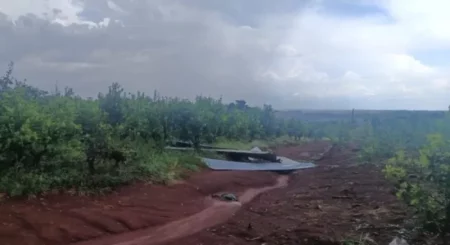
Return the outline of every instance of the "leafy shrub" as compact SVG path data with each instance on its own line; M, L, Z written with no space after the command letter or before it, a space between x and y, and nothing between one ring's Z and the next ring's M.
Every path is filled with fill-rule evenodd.
M215 143L219 139L231 142L265 141L284 135L286 122L275 117L275 112L270 105L265 105L261 108L248 106L243 100L228 104L216 99L198 96L194 101L163 97L156 93L151 97L139 92L135 94L128 93L117 83L113 83L106 94L101 94L95 99L85 99L75 95L71 89L67 88L62 92L57 89L51 92L42 91L17 80L12 77L12 63L0 82L0 190L13 196L33 194L58 189L74 189L83 191L93 189L100 189L122 184L137 180L147 180L159 182L169 181L181 177L183 170L194 170L202 165L196 155L164 152L163 148L167 141L175 139L190 141L197 147L202 143ZM290 136L298 136L295 130L302 128L302 122L290 120Z
M450 142L446 140L440 134L428 135L428 143L420 149L419 154L409 156L403 151L399 151L395 157L389 160L384 170L387 177L397 183L398 190L396 195L416 209L418 221L423 230L434 234L439 234L446 245L447 243L447 236L450 232Z

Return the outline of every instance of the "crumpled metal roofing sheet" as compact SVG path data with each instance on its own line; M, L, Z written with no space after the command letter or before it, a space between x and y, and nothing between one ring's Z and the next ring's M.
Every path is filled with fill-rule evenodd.
M294 170L311 168L315 167L315 164L308 162L298 162L285 157L278 157L281 161L281 163L273 162L261 163L239 162L207 158L203 158L203 160L208 167L214 170L237 170L260 171L290 171Z

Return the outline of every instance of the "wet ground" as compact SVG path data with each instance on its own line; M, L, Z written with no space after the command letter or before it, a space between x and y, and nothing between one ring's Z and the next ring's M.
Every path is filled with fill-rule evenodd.
M169 186L155 186L142 183L122 188L113 194L101 197L83 197L63 195L52 195L32 200L13 200L0 204L0 244L23 245L60 244L107 245L208 244L338 244L342 241L364 237L380 244L388 244L399 229L406 215L404 208L392 193L392 187L386 182L377 168L373 166L356 164L356 154L345 147L332 147L328 142L313 142L300 146L278 147L275 151L281 155L294 159L317 159L318 167L299 171L288 176L265 172L221 172L205 171L193 175L186 181ZM223 202L212 199L210 195L219 192L230 192L239 195L239 202Z

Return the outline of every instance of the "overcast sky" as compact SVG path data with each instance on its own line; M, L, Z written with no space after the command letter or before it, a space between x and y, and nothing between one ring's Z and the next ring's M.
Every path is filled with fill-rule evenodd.
M0 0L0 68L6 69L8 61L15 61L15 76L44 89L69 86L82 96L95 96L113 82L118 82L129 91L139 90L151 94L156 89L164 95L191 98L196 95L223 96L224 100L244 99L251 104L269 103L280 109L297 109L302 108L325 109L446 109L450 103L450 14L450 0L217 0Z

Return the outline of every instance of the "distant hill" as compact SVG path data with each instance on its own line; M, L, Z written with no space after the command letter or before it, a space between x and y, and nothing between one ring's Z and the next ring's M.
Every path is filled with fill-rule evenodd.
M291 118L308 121L334 121L351 120L352 116L352 110L286 110L284 111L280 110L276 112L277 117L287 119ZM403 117L408 118L416 116L435 118L439 118L443 117L446 113L446 111L435 111L413 110L355 110L354 113L355 120L368 119L376 117L377 118L382 118Z

